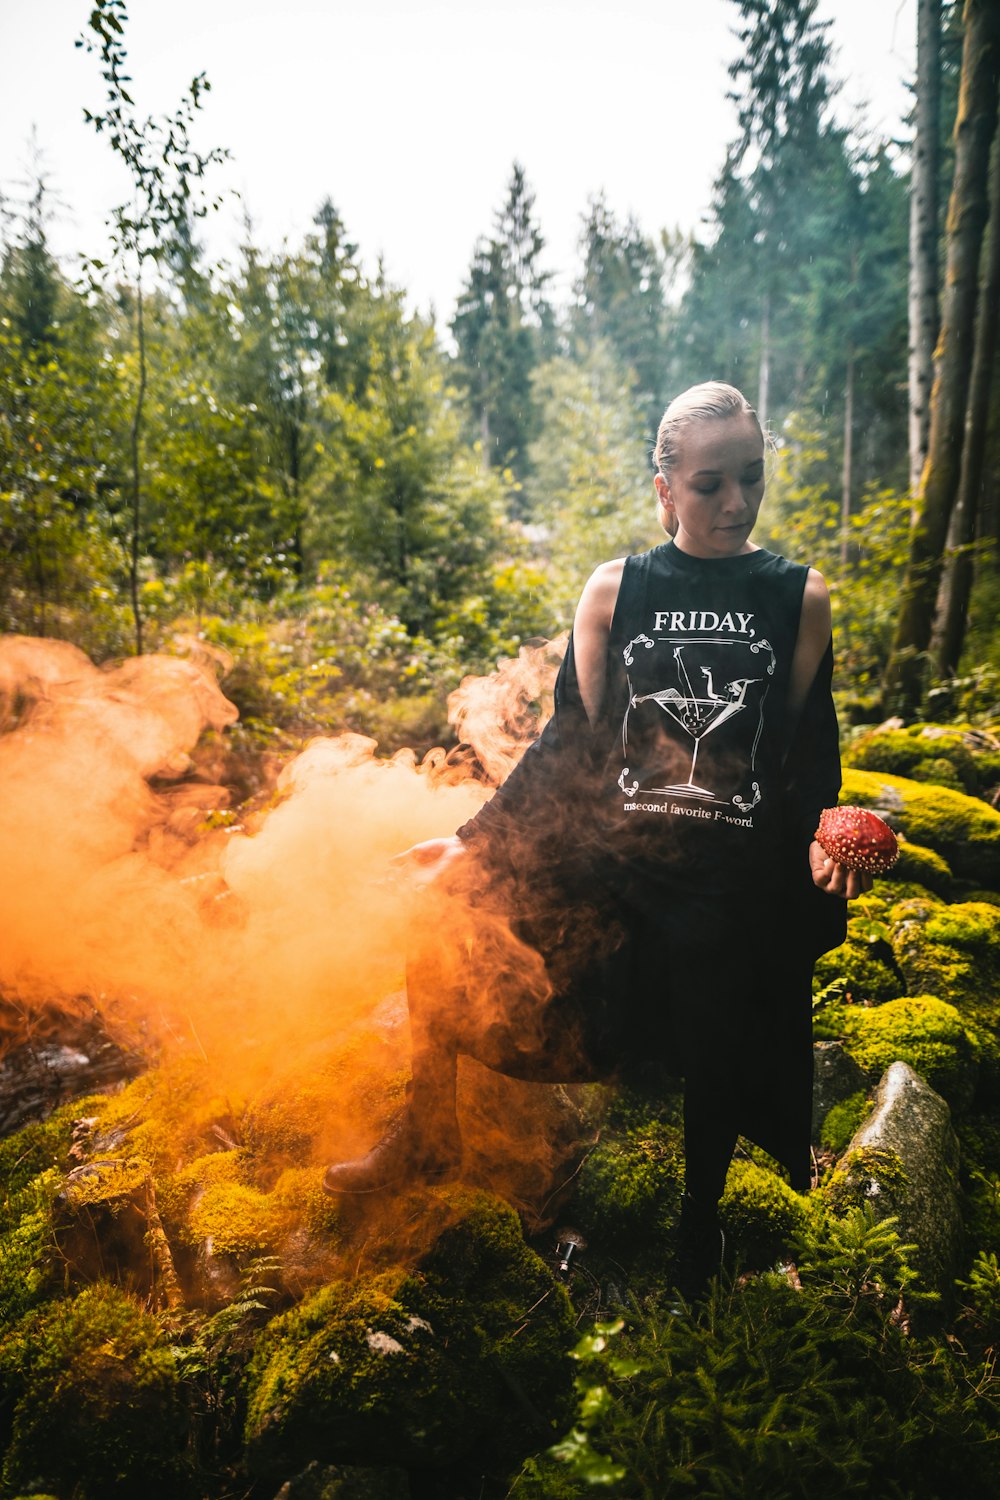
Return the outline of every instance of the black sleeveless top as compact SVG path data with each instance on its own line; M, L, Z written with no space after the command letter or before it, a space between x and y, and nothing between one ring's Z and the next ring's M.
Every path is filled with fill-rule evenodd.
M733 558L698 560L669 543L626 560L608 644L606 689L599 724L590 725L578 687L572 636L555 685L555 714L505 782L458 834L473 845L486 868L531 883L550 879L572 895L601 884L636 906L699 903L718 895L752 908L766 927L772 921L783 945L812 959L843 941L847 906L814 888L806 855L822 808L836 804L840 783L838 728L832 697L833 647L829 643L789 742L787 707L790 674L808 569L762 549Z
M599 782L602 830L609 852L639 875L693 894L722 894L755 880L755 895L769 884L779 829L784 759L788 748L788 689L808 569L763 549L729 558L701 560L668 543L626 560L609 639L608 682L602 714L611 741Z

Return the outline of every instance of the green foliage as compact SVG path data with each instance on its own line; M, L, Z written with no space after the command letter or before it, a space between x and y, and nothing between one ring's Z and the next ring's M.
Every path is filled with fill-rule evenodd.
M583 359L560 356L538 367L532 385L541 414L542 434L530 449L531 477L525 488L533 521L542 533L540 549L545 559L548 587L561 623L569 624L582 587L596 566L609 558L644 549L665 539L657 524L650 468L644 452L643 416L635 395L632 377L623 370L609 342L596 341Z
M478 436L483 463L497 469L513 464L519 474L524 474L529 443L538 435L538 414L531 390L531 371L550 351L553 317L547 294L548 273L540 265L545 242L534 216L534 195L527 182L522 164L514 162L503 207L495 215L493 235L479 240L450 326L458 348L458 369L464 385L471 430Z
M610 209L602 192L591 199L580 239L582 266L575 288L575 304L569 317L574 343L587 349L588 355L600 345L614 350L615 360L633 379L646 433L654 432L665 403L663 350L666 328L662 266L657 250L631 215L622 225ZM543 412L542 434L549 432Z
M3 1464L3 1482L12 1489L45 1487L93 1500L113 1494L125 1500L147 1496L175 1500L190 1493L185 1450L188 1421L174 1359L157 1322L117 1289L96 1283L71 1300L55 1302L24 1319L0 1341L0 1384L13 1413L11 1438Z
M846 561L841 523L841 502L822 437L795 414L787 420L773 473L769 476L766 499L756 539L786 555L808 560L823 573L830 589L836 642L839 691L860 699L875 690L895 620L896 597L885 586L886 576L893 576L905 560L910 511L909 498L878 486L869 487L856 503L849 524Z
M654 1313L620 1337L630 1364L616 1371L603 1350L585 1363L580 1418L569 1439L523 1468L510 1493L520 1499L593 1494L586 1466L614 1475L612 1493L634 1500L676 1495L826 1497L877 1492L930 1500L959 1484L963 1493L987 1495L1000 1473L1000 1456L992 1439L1000 1396L991 1361L935 1339L907 1336L900 1309L920 1292L892 1224L876 1224L870 1212L858 1208L842 1220L814 1221L800 1248L798 1290L781 1275L760 1276L733 1287L717 1287L698 1317Z

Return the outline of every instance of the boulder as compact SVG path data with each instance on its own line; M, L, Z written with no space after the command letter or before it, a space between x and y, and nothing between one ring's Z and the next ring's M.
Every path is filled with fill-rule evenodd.
M868 1083L863 1071L839 1041L821 1041L814 1044L814 1071L811 1139L816 1144L819 1140L823 1121L831 1108L856 1094L867 1091Z
M889 918L893 955L908 994L929 993L957 1008L967 1018L991 1030L1000 1029L1000 909L985 901L968 901L945 906L917 899L903 900L891 908Z
M1000 887L1000 813L982 801L947 787L917 782L902 776L847 768L840 796L842 803L862 805L881 815L897 833L901 832L913 843L933 849L947 864L957 878L990 888Z
M851 1141L840 1170L872 1206L879 1220L896 1215L901 1239L916 1245L915 1263L929 1285L943 1289L952 1280L962 1235L958 1177L959 1149L948 1104L906 1062L894 1061L880 1080L873 1109Z

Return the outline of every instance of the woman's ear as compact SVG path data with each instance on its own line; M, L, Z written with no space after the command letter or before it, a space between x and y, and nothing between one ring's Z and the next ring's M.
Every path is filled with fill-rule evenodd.
M678 520L675 512L668 482L663 474L659 472L654 475L654 484L658 501L658 517L663 530L671 537L675 536L678 526Z

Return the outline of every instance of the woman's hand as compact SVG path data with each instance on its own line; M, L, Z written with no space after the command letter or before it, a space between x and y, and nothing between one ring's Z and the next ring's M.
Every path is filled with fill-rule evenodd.
M428 840L417 844L393 858L392 865L405 868L415 876L419 884L426 884L440 879L466 856L466 844L456 835Z
M815 839L809 848L809 860L814 884L828 894L851 900L872 889L873 877L867 872L850 870L834 861Z

